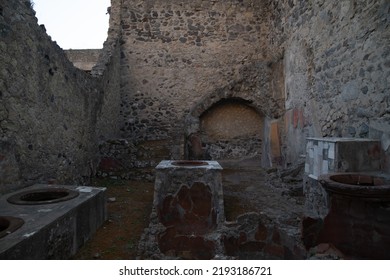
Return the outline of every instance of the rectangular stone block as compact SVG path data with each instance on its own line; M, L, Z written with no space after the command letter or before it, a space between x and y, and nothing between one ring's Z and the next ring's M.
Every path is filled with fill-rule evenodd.
M216 223L219 224L225 222L223 197L222 180L221 174L222 168L217 161L179 161L165 160L160 162L156 168L155 191L153 204L156 209L162 209L163 204L168 196L174 196L182 194L181 188L185 186L192 189L194 184L201 183L207 185L210 189L212 200L212 208L214 209L216 217Z
M308 176L315 179L320 175L333 172L349 172L372 171L377 171L381 169L381 153L380 140L372 139L346 138L308 138L306 153L306 162L309 166L305 171Z
M78 192L78 196L69 200L49 204L31 205L19 205L8 203L7 198L19 192L12 193L5 195L0 198L0 212L2 216L10 216L20 218L24 220L24 224L18 229L0 239L0 259L28 259L32 260L49 259L69 259L91 237L107 218L105 191L107 189L85 186L62 186L54 185L39 184L23 189L22 191L32 191L44 188L64 188Z

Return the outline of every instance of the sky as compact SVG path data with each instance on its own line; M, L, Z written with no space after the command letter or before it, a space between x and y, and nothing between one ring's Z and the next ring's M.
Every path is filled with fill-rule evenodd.
M36 16L39 24L44 24L47 32L51 37L53 41L56 41L59 46L64 49L98 49L103 47L103 44L107 37L109 16L106 9L111 5L109 0L32 0L34 9L36 12Z

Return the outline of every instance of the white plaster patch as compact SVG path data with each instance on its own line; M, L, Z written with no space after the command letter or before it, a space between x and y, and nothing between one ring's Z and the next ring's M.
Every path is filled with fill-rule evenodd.
M313 148L311 148L308 150L309 156L309 158L314 158L314 153Z
M317 177L320 175L321 175L322 167L322 156L319 156L319 155L314 158L313 173L313 175Z
M318 154L321 155L323 154L324 142L319 141L321 142L318 143L319 151L318 149Z
M328 162L327 160L323 160L322 167L322 174L327 174L328 172Z
M27 238L35 234L37 232L32 232L30 233L25 234L22 236Z
M334 143L329 143L328 158L331 159L335 159L335 147Z
M305 163L305 173L308 174L310 170L310 167L308 163Z
M90 193L92 192L92 188L90 187L77 187L76 190L78 190L80 192L86 193Z
M381 138L383 150L386 151L389 149L390 145L390 135L388 134L383 134Z

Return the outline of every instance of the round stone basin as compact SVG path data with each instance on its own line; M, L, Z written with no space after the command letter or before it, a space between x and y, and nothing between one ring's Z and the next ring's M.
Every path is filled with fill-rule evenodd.
M80 194L76 191L71 190L64 188L43 188L39 189L21 192L11 196L7 200L9 203L21 205L33 205L48 204L60 202L69 200L75 198Z
M383 201L387 201L390 200L390 181L382 177L365 174L355 173L339 173L335 174L327 174L319 176L319 181L326 191L337 194L346 196L357 197L364 199Z
M15 217L5 216L0 216L0 238L2 238L15 231L23 225L24 223L23 219Z
M171 164L175 166L189 166L187 167L196 166L204 166L208 165L208 163L204 161L190 160L180 160L176 161L173 161Z

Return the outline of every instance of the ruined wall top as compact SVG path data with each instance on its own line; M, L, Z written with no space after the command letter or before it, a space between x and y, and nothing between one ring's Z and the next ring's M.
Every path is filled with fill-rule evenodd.
M102 50L100 49L82 49L78 50L65 50L65 53L70 61L72 62L75 67L85 71L91 71L92 69L97 63Z
M107 34L107 38L103 45L103 49L96 64L93 68L91 72L92 76L101 76L104 72L111 59L115 52L115 49L118 48L118 43L120 39L121 33L121 16L122 0L111 0L111 7L107 7L107 11L110 15L109 22L109 28Z

